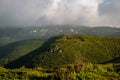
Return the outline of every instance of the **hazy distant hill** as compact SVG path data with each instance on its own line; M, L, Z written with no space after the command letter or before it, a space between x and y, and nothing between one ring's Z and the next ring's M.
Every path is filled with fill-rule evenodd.
M19 41L12 43L9 44L3 47L0 47L0 65L2 65L14 60L20 57L25 55L30 52L38 48L42 45L43 42L40 40L34 39L32 40L27 40Z
M11 37L3 35L0 34L0 47L3 46L4 46L15 41L17 41Z
M119 35L117 34L120 33L120 28L110 27L104 26L100 26L102 27L94 27L87 29L82 30L82 33L92 34L97 35L101 35L110 36L119 36L120 34ZM113 34L115 35L112 35Z
M89 34L98 35L113 36L120 36L120 28L111 27L105 26L94 27L84 26L80 25L82 26L76 25L48 25L44 26L40 26L26 27L12 27L0 28L0 46L2 46L12 42L21 40L30 39L47 39L53 36L56 36L62 34Z
M117 57L120 57L120 37L118 38L97 36L85 35L61 35L63 36L59 36L48 39L48 41L44 43L41 47L34 51L33 51L26 55L6 65L7 68L15 68L23 66L28 67L40 67L40 66L44 67L53 68L59 66L71 64L75 64L90 63L103 63L107 61L111 60Z

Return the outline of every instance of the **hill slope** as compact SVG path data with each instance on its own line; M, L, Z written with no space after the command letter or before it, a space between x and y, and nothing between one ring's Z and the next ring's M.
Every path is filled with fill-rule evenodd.
M38 48L42 45L42 41L40 40L36 40L38 39L34 40L28 40L18 41L7 45L3 47L0 47L0 65L5 64L18 58L25 55L33 50L37 49Z
M80 64L89 62L92 63L102 63L106 61L108 61L116 57L119 57L120 55L120 38L104 37L100 36L82 35L64 35L60 36L51 38L46 42L38 49L10 63L5 66L5 67L10 68L17 68L22 66L29 67L37 67L41 66L43 67L52 68L63 65L72 64Z

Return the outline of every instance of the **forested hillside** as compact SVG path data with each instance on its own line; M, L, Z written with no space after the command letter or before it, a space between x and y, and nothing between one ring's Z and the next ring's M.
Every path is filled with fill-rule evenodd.
M103 63L107 61L109 61L115 58L120 57L120 38L118 37L113 38L113 37L96 36L88 35L62 35L60 36L54 37L49 39L39 48L20 58L6 65L7 68L17 68L22 66L29 67L39 67L54 68L58 66L66 65L71 64L76 64L89 63L98 64Z

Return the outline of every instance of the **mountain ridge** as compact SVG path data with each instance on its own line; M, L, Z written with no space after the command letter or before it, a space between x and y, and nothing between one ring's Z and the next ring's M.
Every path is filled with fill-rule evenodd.
M116 57L119 57L120 53L120 38L118 37L107 37L101 36L83 35L62 35L60 36L59 36L51 38L47 41L39 48L20 58L12 62L5 65L5 67L10 68L17 68L22 66L29 67L41 67L54 68L58 66L69 64L78 64L87 63L91 63L95 64L104 62L112 59Z

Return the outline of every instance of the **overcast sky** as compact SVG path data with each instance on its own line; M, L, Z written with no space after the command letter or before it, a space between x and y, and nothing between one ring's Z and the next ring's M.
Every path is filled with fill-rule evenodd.
M107 25L120 27L120 5L120 0L0 0L0 26L29 26L45 24L49 25L50 24L72 24L83 25L94 26Z

